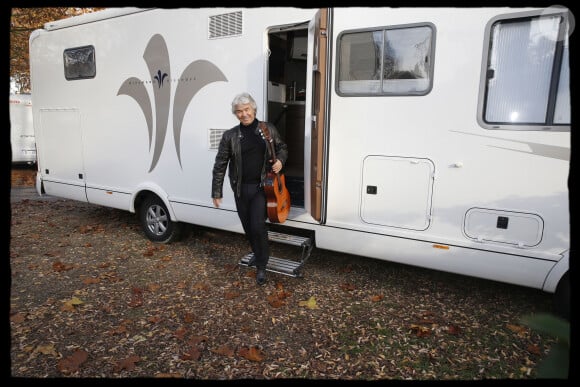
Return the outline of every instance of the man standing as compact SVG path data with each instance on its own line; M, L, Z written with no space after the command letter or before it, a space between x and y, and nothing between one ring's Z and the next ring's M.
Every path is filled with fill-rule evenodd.
M282 140L275 126L266 122L275 148L276 157L274 161L267 157L267 146L258 126L259 122L256 118L257 106L253 98L247 93L243 93L236 96L232 102L232 112L241 123L224 133L220 142L213 169L212 188L212 195L213 203L216 208L220 206L223 195L223 183L226 170L229 164L229 176L230 184L235 196L236 208L246 236L251 246L253 256L248 263L249 267L255 265L257 269L256 279L257 285L263 285L266 281L265 269L269 258L269 248L266 224L266 196L264 190L264 180L270 169L277 174L283 167L288 157L287 146Z

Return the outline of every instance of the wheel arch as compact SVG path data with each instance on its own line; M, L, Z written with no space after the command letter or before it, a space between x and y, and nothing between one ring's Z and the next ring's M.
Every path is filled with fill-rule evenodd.
M550 271L547 276L544 282L542 290L549 293L555 293L558 285L560 281L569 270L569 249L563 253L562 259L559 260Z
M144 199L152 195L157 196L165 205L168 211L172 221L177 222L177 218L172 206L170 204L169 199L167 194L160 186L156 184L151 182L147 182L139 185L133 194L131 200L131 206L130 210L132 213L136 213Z

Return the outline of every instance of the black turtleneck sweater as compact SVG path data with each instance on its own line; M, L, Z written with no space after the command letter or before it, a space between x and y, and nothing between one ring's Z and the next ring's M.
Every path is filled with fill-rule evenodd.
M266 144L257 130L258 121L256 118L248 127L240 123L241 137L242 169L242 184L258 184L261 180L261 174L264 158Z

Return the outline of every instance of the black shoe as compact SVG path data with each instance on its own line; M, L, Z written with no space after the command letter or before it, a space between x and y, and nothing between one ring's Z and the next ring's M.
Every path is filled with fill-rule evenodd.
M255 254L251 253L251 257L248 262L247 265L248 267L255 266L256 264L256 259Z
M257 269L256 279L256 283L259 285L264 285L266 281L266 273L265 269L261 268Z

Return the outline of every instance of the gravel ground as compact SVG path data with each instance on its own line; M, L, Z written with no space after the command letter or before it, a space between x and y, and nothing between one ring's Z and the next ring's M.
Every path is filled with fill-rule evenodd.
M301 279L269 272L267 285L260 287L255 284L255 269L237 266L238 261L249 249L242 235L195 226L183 240L165 246L147 241L133 213L67 200L37 197L28 180L13 182L10 249L10 369L12 378L106 378L163 377L211 380L258 379L375 380L393 379L436 380L535 379L539 363L546 357L555 340L521 325L521 316L551 311L551 295L535 290L322 250L314 249ZM284 258L300 256L296 247L272 244L273 255Z

